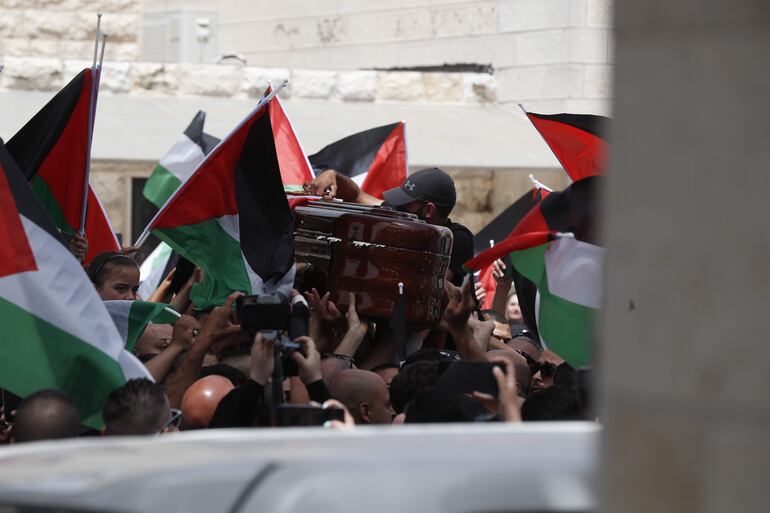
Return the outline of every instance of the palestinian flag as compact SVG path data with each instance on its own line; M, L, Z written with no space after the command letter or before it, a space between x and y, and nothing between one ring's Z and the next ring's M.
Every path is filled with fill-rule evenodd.
M134 377L151 377L142 364L123 348L123 342L103 304L81 266L68 250L58 231L4 147L0 144L0 284L0 323L3 327L3 337L0 346L0 386L21 397L42 389L51 388L61 390L69 394L77 405L83 423L97 429L101 427L101 412L104 401L110 392Z
M91 69L85 69L58 93L23 127L6 144L8 151L21 169L57 228L64 234L71 236L80 229L89 145L88 122L92 80ZM88 264L92 258L103 252L120 250L120 246L106 214L92 189L89 185L85 229L89 250L83 264Z
M606 166L607 141L610 119L606 117L594 115L568 114L548 115L524 112L549 146L570 178L575 182L587 177L604 174Z
M141 301L114 300L103 302L114 323L123 341L126 350L132 352L136 343L150 322L157 324L173 324L181 316L167 304Z
M305 182L312 181L314 177L313 169L301 145L292 125L281 104L278 96L274 96L269 102L270 119L281 176L285 191L291 193L302 193L304 190L303 186ZM265 95L272 93L272 87L268 87Z
M148 298L154 292L164 279L169 274L176 264L178 257L171 247L164 242L160 242L141 264L140 269L140 282L138 292L139 298Z
M520 197L474 236L474 243L477 248L486 246L485 241L492 240L504 240L522 219L552 191L537 183L535 187ZM537 289L535 285L520 274L514 267L513 272L514 287L518 297L523 319L531 332L537 337L536 321L534 308ZM487 297L492 296L496 289L496 283L491 275L492 265L490 264L481 269L479 280L485 288ZM492 300L489 301L490 308ZM506 261L506 265L511 263Z
M406 178L408 171L408 165L406 143L406 125L404 121L371 129L351 135L328 145L314 155L308 157L316 173L333 169L352 179L360 186L362 191L381 199L384 191L400 186Z
M190 177L206 156L219 143L219 139L204 132L205 112L199 111L195 116L182 135L160 161L147 181L143 190L144 197L158 208L161 208L181 184Z
M263 101L204 161L193 174L166 203L149 224L139 242L151 231L186 259L204 269L204 283L193 287L191 298L199 309L223 303L227 296L235 290L249 294L268 294L279 293L289 295L294 275L293 219L282 184L271 121L267 104Z
M589 365L594 318L601 304L603 262L605 250L597 245L594 238L594 228L597 191L601 178L595 177L575 182L564 191L551 193L525 217L505 240L478 255L464 265L469 269L479 269L508 253L515 270L537 286L537 296L534 307L538 332L541 342L576 367Z

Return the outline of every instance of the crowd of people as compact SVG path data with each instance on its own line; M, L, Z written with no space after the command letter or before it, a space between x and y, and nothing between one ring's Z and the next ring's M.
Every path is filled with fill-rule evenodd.
M102 300L144 300L168 303L182 316L173 324L149 324L133 349L154 380L134 379L109 394L103 407L104 428L100 431L82 427L72 398L57 390L42 390L21 399L3 390L3 441L17 442L101 435L149 435L179 430L287 426L311 423L343 429L364 424L577 420L590 418L590 407L583 375L551 351L545 349L524 324L515 291L502 261L497 261L493 272L497 285L491 310L478 309L485 292L461 267L473 254L471 233L448 217L457 199L453 182L445 172L435 168L412 174L401 187L385 192L385 205L417 215L428 223L446 226L453 232L455 243L448 271L443 313L439 325L431 328L407 328L409 354L401 361L390 319L367 319L357 313L354 293L345 312L331 300L331 291L317 290L304 277L307 269L299 265L290 300L290 323L286 333L241 330L234 305L241 292L233 292L224 304L202 312L188 299L193 284L206 278L198 268L178 293L169 294L170 274L149 298L138 298L140 271L129 250L98 255L85 270ZM333 171L326 171L306 187L318 196L372 204L380 201L364 195L353 181ZM88 242L78 236L71 241L72 253L83 258ZM493 385L486 390L474 390L463 378L482 383L485 379ZM304 420L290 414L292 405L307 405Z

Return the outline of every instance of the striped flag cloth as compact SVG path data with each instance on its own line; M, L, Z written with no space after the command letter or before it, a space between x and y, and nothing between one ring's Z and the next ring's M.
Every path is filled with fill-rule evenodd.
M466 268L473 270L482 268L501 256L509 253L514 269L538 287L534 307L537 330L542 343L577 368L590 365L591 359L594 321L602 302L604 249L595 243L594 232L596 196L602 177L590 177L574 183L564 191L551 193L526 215L506 239L467 262Z
M3 342L0 346L0 386L21 397L42 389L53 388L69 394L77 405L83 424L99 429L102 425L101 410L107 395L130 379L140 377L151 378L144 366L124 348L123 342L105 307L79 263L69 252L56 228L4 146L0 145L0 266L0 322L3 327Z
M58 229L70 237L80 228L88 151L88 117L92 78L91 70L87 68L82 71L59 92L22 128L6 143L7 149L32 186L35 193ZM85 229L89 250L84 261L86 265L98 254L108 251L118 251L120 246L104 209L89 184Z
M196 306L203 309L223 303L227 296L235 290L249 294L269 294L280 293L289 296L294 277L293 219L282 183L270 114L273 103L264 101L227 137L215 148L193 174L164 205L145 230L140 242L150 231L168 244L183 257L203 268L205 278L203 284L196 284L191 291L191 299Z
M278 96L274 96L270 102L269 114L282 182L287 193L302 193L304 189L303 184L313 180L314 176L313 169L304 151L291 122L282 105ZM270 85L265 92L266 96L274 91Z
M350 178L360 186L363 192L382 199L382 193L403 183L408 173L408 163L406 143L406 125L404 121L374 128L351 135L330 144L308 158L317 172L333 169Z
M609 130L610 119L604 116L580 114L570 114L566 113L550 115L524 112L541 135L561 164L568 176L575 182L588 177L604 174L606 165L607 143L607 134Z
M124 342L124 346L127 351L133 351L135 345L149 323L162 324L173 324L181 316L167 304L153 302L121 300L104 301L104 304Z
M143 190L144 197L160 209L182 183L190 177L206 156L218 143L219 139L204 132L206 113L199 110L184 132L159 162L148 179Z

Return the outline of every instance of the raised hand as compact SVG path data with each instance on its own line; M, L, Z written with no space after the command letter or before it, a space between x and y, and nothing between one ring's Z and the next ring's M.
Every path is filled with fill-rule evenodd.
M305 336L298 337L295 341L302 345L302 351L290 351L289 355L297 364L299 377L305 385L318 381L322 379L321 366L321 356L312 338Z

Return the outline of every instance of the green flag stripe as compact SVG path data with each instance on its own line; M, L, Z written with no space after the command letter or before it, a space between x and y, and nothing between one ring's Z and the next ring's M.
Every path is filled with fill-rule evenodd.
M553 295L549 292L545 264L545 254L550 244L546 244L511 253L511 261L518 272L537 285L540 298L538 317L538 330L542 339L548 347L575 367L584 366L590 364L590 345L596 311Z
M535 284L539 284L542 280L545 270L545 253L548 247L548 243L543 245L537 246L524 250L514 252L510 254L511 261L517 271Z
M97 429L102 428L101 410L108 393L124 384L125 379L119 363L92 345L51 324L0 297L0 318L14 320L4 324L3 342L0 346L0 386L22 397L38 390L50 388L67 391L77 406L84 424Z
M247 294L251 294L251 287L239 241L232 238L214 218L203 222L179 227L158 229L152 232L168 244L182 256L204 269L204 286L196 285L190 296L197 307L202 308L223 303L229 293L236 291L241 291ZM209 281L208 276L216 279Z
M158 164L146 183L143 192L144 197L157 207L161 208L167 200L176 190L182 183L180 179L160 164Z
M45 181L37 174L31 181L31 186L34 192L45 208L57 228L64 233L70 235L74 234L76 230L68 224L65 219L63 211L60 205L53 195Z
M131 307L128 320L128 327L125 347L127 351L132 352L137 342L150 322L154 322L160 324L166 324L175 322L177 317L172 314L165 312L168 305L161 303L138 301L133 301Z
M543 279L537 286L540 293L540 304L538 326L539 333L550 349L559 355L575 368L590 365L591 343L597 310L582 306L552 295L548 289L547 280Z

